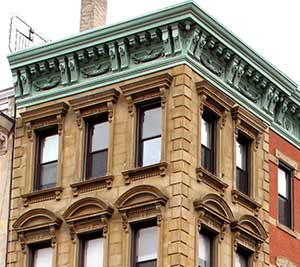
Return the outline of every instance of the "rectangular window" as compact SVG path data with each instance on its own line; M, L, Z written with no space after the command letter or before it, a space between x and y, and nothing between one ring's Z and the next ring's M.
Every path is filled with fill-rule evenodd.
M279 223L291 228L292 226L292 211L291 198L292 200L291 193L291 171L287 168L284 166L280 165L278 168L278 196L279 218Z
M203 168L211 172L211 173L215 173L215 165L216 159L215 161L216 148L215 143L216 145L215 135L216 121L214 117L204 112L201 121L201 164Z
M158 242L158 227L147 223L144 224L137 227L134 226L134 240L133 263L133 267L156 267L157 263L157 258L158 248L157 250Z
M57 169L58 158L59 142L59 136L57 132L57 128L53 128L46 131L37 132L37 161L35 181L35 190L47 189L56 186Z
M30 248L30 262L29 266L32 267L52 267L52 248L51 246L47 244L48 245L39 246Z
M90 179L99 177L107 175L107 161L108 157L109 135L109 124L107 115L98 118L87 121L86 126L86 137L87 135L86 142L87 143L86 150L86 176L85 174L86 179Z
M250 165L250 154L249 156L250 148L250 142L246 138L239 136L236 142L236 181L237 189L241 192L247 195L250 195L250 171L249 173Z
M198 256L199 254L198 266L201 267L211 267L214 265L213 258L213 252L214 254L213 248L214 240L213 236L208 234L201 231L199 234L199 251Z
M138 107L138 134L137 157L137 166L145 166L153 164L159 163L161 159L161 143L162 121L162 111L160 103L151 103Z
M250 257L249 253L248 253L245 251L241 249L238 249L235 254L235 267L248 267L249 265Z
M104 263L104 238L99 234L95 235L94 233L93 235L89 235L81 237L80 238L80 245L79 262L81 267L102 267L104 266L103 261Z

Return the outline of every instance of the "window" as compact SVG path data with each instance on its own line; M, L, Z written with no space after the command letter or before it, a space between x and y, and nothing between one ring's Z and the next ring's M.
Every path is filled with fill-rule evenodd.
M38 190L55 187L56 185L57 170L58 154L58 145L59 137L57 132L57 128L52 128L54 129L49 129L41 132L37 132L37 161L35 183L35 190Z
M161 159L161 149L162 115L161 103L150 103L138 107L138 122L139 120L138 129L138 135L137 158L137 166L145 166L153 164L159 163Z
M289 169L282 165L281 164L278 168L278 196L279 218L279 223L291 228L292 226L292 219L291 190L291 172Z
M133 263L133 267L156 267L157 262L158 232L158 227L152 224L146 223L138 226L134 226L134 240Z
M236 185L238 190L243 193L247 195L250 195L250 176L249 172L250 160L249 152L250 144L249 140L248 140L242 136L237 137L236 146Z
M109 146L109 124L107 115L98 118L87 121L87 130L86 135L87 135L86 168L86 173L85 175L86 179L90 179L98 177L105 176L107 172L108 144Z
M204 111L201 121L201 166L212 173L215 173L215 146L216 140L215 136L216 120L211 115Z
M104 238L99 234L95 235L94 233L93 235L89 235L81 237L80 240L80 248L79 259L80 267L103 267L104 255Z
M248 252L241 249L239 247L235 254L235 267L249 267L250 256Z
M202 230L199 234L199 251L198 256L199 254L199 259L198 266L201 267L210 267L214 266L213 257L213 248L214 240L213 236L203 232Z
M45 245L35 246L31 248L30 249L30 261L29 266L32 267L52 267L52 249L49 243Z

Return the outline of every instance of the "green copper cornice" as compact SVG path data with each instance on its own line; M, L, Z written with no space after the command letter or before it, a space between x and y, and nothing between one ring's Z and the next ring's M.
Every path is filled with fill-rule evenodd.
M33 105L74 94L160 70L181 64L187 64L205 78L236 101L268 123L273 129L298 146L300 137L300 93L297 89L297 85L285 76L243 43L236 37L208 15L193 2L189 1L178 5L125 22L81 33L76 36L12 54L8 57L12 70L16 92L17 106L22 107Z

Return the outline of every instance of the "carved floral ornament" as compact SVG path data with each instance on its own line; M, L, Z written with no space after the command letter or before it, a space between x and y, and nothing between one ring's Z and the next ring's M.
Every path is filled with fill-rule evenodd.
M29 139L31 142L33 139L33 132L35 129L39 129L50 126L57 125L58 129L58 134L61 135L63 128L65 114L66 114L69 107L64 101L59 103L35 109L32 109L21 113L21 116L24 123L26 132Z
M237 250L238 246L244 247L255 253L255 258L257 261L263 243L264 243L268 236L266 230L258 219L250 215L244 215L237 221L231 222L231 229L234 234L234 243L233 241L234 250Z
M203 226L215 232L219 233L219 241L222 241L224 238L225 232L228 226L234 219L233 213L228 205L224 200L224 199L219 196L215 194L209 194L199 200L194 201L194 205L195 209L199 211L198 224L199 232L202 226Z
M205 108L206 108L211 112L217 116L215 117L221 118L221 128L222 130L225 125L226 121L231 110L234 105L234 102L223 94L220 90L217 89L206 81L207 80L202 80L204 81L197 82L196 85L197 92L199 96L200 106L200 111L202 116L204 109Z
M157 225L160 226L161 224L163 214L163 208L168 200L168 198L157 188L153 186L149 185L140 185L132 188L127 191L121 195L118 199L115 204L121 214L122 218L123 229L128 232L130 222L138 221L151 218L157 218Z
M100 113L107 112L109 121L110 123L113 119L114 111L113 106L118 100L120 92L115 89L109 89L93 93L89 93L88 95L76 98L69 101L72 108L75 111L77 124L80 129L82 128L82 122L83 118L92 116Z
M151 99L160 98L161 100L161 105L163 109L167 100L168 90L172 82L173 78L169 73L162 73L164 74L155 75L145 79L140 80L120 86L120 90L121 89L128 103L128 111L132 117L134 113L134 104L147 100Z
M8 141L9 136L12 131L14 124L14 120L8 116L4 113L0 111L0 155L4 155L7 151Z
M26 252L26 245L44 241L51 241L51 245L53 248L56 244L56 231L60 226L63 221L52 212L46 209L42 208L38 208L30 210L19 217L13 225L14 229L17 231L19 240L21 244L21 248L24 253Z
M75 202L67 209L63 215L64 218L69 227L72 241L75 242L77 235L83 233L94 231L102 231L103 238L107 236L108 230L108 220L112 215L113 209L109 204L102 200L98 198L87 197L79 200Z

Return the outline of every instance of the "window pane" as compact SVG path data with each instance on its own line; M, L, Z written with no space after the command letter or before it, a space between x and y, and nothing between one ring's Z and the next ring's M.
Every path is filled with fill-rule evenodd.
M40 146L41 156L40 163L45 163L57 160L58 158L58 135L56 134L54 135L52 135L41 138L41 142Z
M212 247L212 241L210 237L204 234L200 233L199 236L199 267L211 267L212 265L211 259L212 257L211 249Z
M36 267L52 267L52 249L51 247L47 247L45 248L37 249L34 251L33 266Z
M47 188L55 186L56 182L57 172L57 160L56 162L45 164L44 164L40 166L39 189Z
M157 237L158 233L157 232L157 226L152 226L154 227L142 228L144 229L139 229L136 234L136 249L137 249L136 253L136 257L137 257L136 261L139 262L147 261L157 259L157 246L158 242Z
M157 260L152 260L150 261L138 263L137 262L136 267L156 267Z
M212 130L213 126L211 121L208 121L203 118L202 117L201 124L201 144L210 149L212 148L212 134L213 134Z
M92 139L91 146L91 152L93 152L101 150L108 148L109 138L109 125L108 121L104 121L106 122L103 122L91 125L91 135Z
M244 255L241 254L237 252L236 254L236 258L235 267L247 267L248 265L248 258Z
M90 169L89 171L88 169L88 174L89 174L87 178L91 178L105 176L107 171L107 162L108 150L103 150L105 151L97 152L92 154L90 159L88 160L91 160Z
M96 239L85 240L84 243L84 266L82 267L102 267L103 265L103 238L94 238Z
M148 140L143 142L143 160L142 162L143 166L151 165L152 164L159 163L161 159L161 137L159 137L154 139Z
M162 122L161 117L161 107L157 107L152 109L146 110L141 114L142 118L141 123L142 121L142 139L144 139L155 136L160 135L161 135Z
M236 143L236 166L243 170L246 170L247 166L247 146L244 144L238 141Z
M288 180L287 173L283 170L280 168L278 168L278 194L286 198L288 198Z

